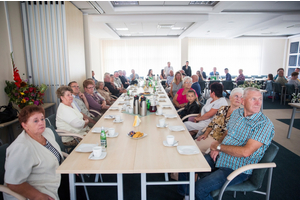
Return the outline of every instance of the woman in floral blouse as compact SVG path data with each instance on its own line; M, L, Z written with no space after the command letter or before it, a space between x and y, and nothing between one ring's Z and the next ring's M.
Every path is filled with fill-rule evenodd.
M200 150L204 153L208 150L209 150L211 143L216 140L219 140L225 136L224 134L226 131L226 125L228 122L233 111L240 107L243 90L240 88L236 88L232 90L232 91L229 98L230 100L230 106L224 106L220 107L220 108L208 126L204 129L201 131L205 133L204 134L199 136L196 140L196 142Z

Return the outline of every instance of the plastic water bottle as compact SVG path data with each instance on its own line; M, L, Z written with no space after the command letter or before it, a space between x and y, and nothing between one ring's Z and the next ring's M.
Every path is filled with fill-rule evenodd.
M102 151L104 151L105 153L107 146L107 142L106 135L104 127L101 127L100 141L102 149Z

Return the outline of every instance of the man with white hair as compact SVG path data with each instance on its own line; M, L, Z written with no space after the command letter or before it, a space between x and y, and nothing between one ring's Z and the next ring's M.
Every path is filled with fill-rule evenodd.
M227 176L237 169L243 166L257 163L261 160L269 146L270 145L275 133L273 124L269 118L263 114L260 110L262 103L262 95L258 89L254 88L245 88L242 100L243 108L237 109L231 113L230 119L227 125L227 130L221 139L212 143L210 148L211 150L210 154L206 154L205 157L211 168L211 173L207 174L199 173L200 179L196 181L195 188L195 195L197 200L212 200L210 193L215 190L220 189L227 180ZM233 185L241 183L247 180L251 175L253 170L246 170L246 171L235 177L229 185ZM184 187L180 186L179 191L180 194L185 195L189 192ZM180 174L179 179L183 181L188 174Z
M201 94L201 87L198 81L198 79L199 79L197 75L192 75L192 84L191 88L195 90L198 96L198 98Z

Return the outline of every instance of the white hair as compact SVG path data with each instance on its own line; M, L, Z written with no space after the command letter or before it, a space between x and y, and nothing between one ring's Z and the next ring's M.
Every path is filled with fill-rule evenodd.
M241 88L235 88L231 91L230 96L232 96L236 93L241 93L243 96L243 89Z
M187 76L183 78L183 84L184 84L186 80L190 80L192 83L192 78L188 76Z
M260 92L260 90L256 88L252 87L247 87L249 88L244 89L243 98L247 98L246 97L250 91L253 91Z

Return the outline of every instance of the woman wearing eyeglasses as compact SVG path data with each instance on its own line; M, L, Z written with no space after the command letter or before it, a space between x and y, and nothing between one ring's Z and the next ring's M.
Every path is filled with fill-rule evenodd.
M191 88L192 84L192 78L188 77L185 77L183 80L183 88L179 89L174 98L173 99L173 104L174 104L176 109L183 108L188 102L186 96L188 92ZM176 79L176 76L175 77Z

